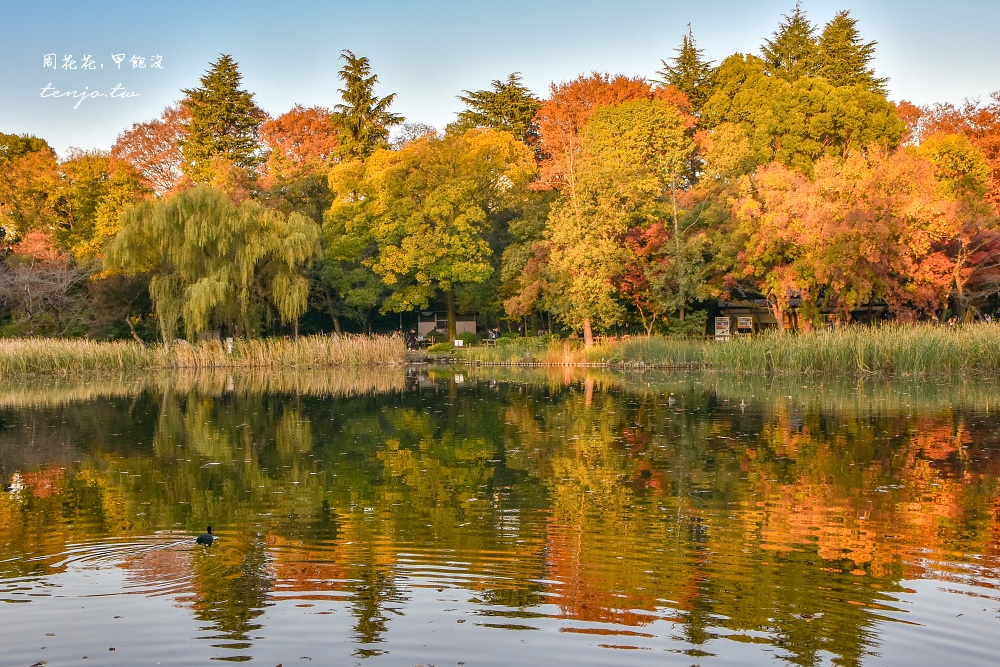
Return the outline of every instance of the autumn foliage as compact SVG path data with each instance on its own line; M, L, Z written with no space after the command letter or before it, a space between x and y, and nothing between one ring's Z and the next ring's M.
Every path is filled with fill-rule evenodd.
M222 55L158 117L125 129L109 151L74 152L61 158L40 138L0 134L0 242L10 264L35 255L44 237L70 268L108 279L107 247L125 255L122 223L151 202L167 204L198 186L211 188L240 210L247 202L261 206L323 239L319 260L292 262L302 273L282 275L306 301L281 312L264 305L245 330L296 331L286 313L302 313L317 330L399 325L389 314L419 311L475 312L494 325L504 320L527 331L578 332L588 342L605 331L694 335L721 298L768 303L761 323L807 329L831 320L976 318L997 312L1000 289L1000 91L988 99L921 107L887 99L888 82L873 70L876 42L865 42L847 10L818 26L797 5L757 51L706 60L689 29L671 58L661 60L660 81L599 71L551 85L544 100L529 91L516 71L485 90L465 90L456 97L467 107L443 130L405 120L391 109L396 96L381 90L373 62L349 51L341 52L340 99L316 106L299 105L272 117L257 106L233 57ZM130 279L155 287L168 278L169 266L129 264ZM173 332L148 308L120 322L145 321L149 331ZM225 294L235 283L230 271L218 270L212 289ZM196 329L218 326L218 314L196 320ZM218 258L205 256L194 263L208 267ZM131 298L115 312L137 308Z

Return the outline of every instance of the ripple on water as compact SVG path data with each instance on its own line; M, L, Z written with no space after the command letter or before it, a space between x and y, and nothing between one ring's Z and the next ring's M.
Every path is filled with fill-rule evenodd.
M90 597L112 595L173 596L192 591L192 575L190 565L191 539L170 532L141 537L84 541L69 544L61 551L51 554L30 556L20 561L20 566L33 572L32 576L5 576L0 583L0 594L5 602L25 602L20 596ZM92 575L105 570L115 571L116 575L105 580Z

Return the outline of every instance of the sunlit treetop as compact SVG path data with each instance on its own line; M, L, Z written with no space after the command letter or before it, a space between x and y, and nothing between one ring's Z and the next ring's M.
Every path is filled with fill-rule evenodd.
M538 129L534 121L535 115L542 104L522 83L520 73L516 72L509 75L506 81L493 80L491 90L465 91L465 95L461 95L457 98L466 104L467 108L459 113L455 128L459 133L474 127L491 128L510 132L518 139L530 145L536 143L538 138Z
M771 39L765 39L761 51L766 71L770 74L791 80L813 74L816 53L815 26L811 24L798 2L791 15L786 15Z
M669 62L662 60L662 68L658 73L661 78L658 82L667 86L672 86L687 96L693 113L697 114L709 96L712 80L713 62L705 60L701 49L697 48L689 25L688 32L683 36L681 46L675 50L676 55Z
M395 92L380 98L373 92L379 77L373 73L368 57L359 57L345 48L340 54L345 63L338 75L344 83L344 88L338 89L344 102L334 105L332 118L340 133L340 153L345 157L366 158L379 148L389 148L390 129L404 121L404 117L389 110L396 97Z
M870 66L877 42L863 42L856 28L857 20L852 18L847 10L837 12L833 19L827 23L820 35L817 45L815 74L824 78L832 85L837 86L859 85L873 92L885 93L886 78L877 77Z

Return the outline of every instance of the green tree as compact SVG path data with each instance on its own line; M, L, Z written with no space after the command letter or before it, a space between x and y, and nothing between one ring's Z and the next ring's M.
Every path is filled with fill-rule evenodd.
M761 51L767 73L791 81L803 76L810 76L814 73L817 44L814 25L810 23L801 6L797 3L791 15L784 15L783 20L771 39L765 39Z
M877 77L870 66L877 42L863 42L856 28L857 20L851 17L847 10L839 11L825 26L818 40L815 56L816 60L815 75L825 78L832 86L860 86L871 92L885 94L886 79Z
M661 100L639 100L614 106L598 107L581 135L581 157L578 167L577 187L569 191L553 206L547 222L546 242L542 249L547 254L545 298L551 311L570 328L583 331L586 345L592 344L594 327L605 328L620 320L623 315L616 278L622 274L628 257L621 240L629 228L659 214L665 206L676 216L676 192L680 188L693 148L682 115L676 108Z
M201 185L167 200L146 202L128 209L122 216L122 229L106 251L105 268L127 274L150 273L150 291L164 342L176 337L180 322L188 339L215 326L225 325L239 335L254 337L276 314L283 323L294 322L306 309L308 283L300 271L318 252L320 226L297 212L286 217L251 200L235 206L222 192Z
M323 217L324 248L322 257L316 266L317 280L312 297L314 304L330 316L336 330L340 332L342 316L367 324L370 316L380 304L387 292L387 286L364 259L370 258L377 248L369 229L368 221L357 218L364 206L362 199L367 188L365 162L354 160L333 167L328 180L331 189L332 205Z
M251 93L240 88L242 77L236 63L230 55L221 55L201 79L201 87L183 90L186 96L182 103L190 113L187 137L181 141L184 173L198 183L212 181L217 175L212 171L219 170L218 160L253 175L264 159L259 140L260 126L267 116L255 104Z
M689 25L688 32L683 36L681 46L675 50L676 54L669 63L661 59L662 68L658 74L661 78L659 83L666 86L672 86L685 94L690 102L692 112L697 116L711 93L713 67L711 61L704 60L703 51L697 48Z
M460 284L484 282L493 272L488 239L492 219L519 201L536 170L532 151L505 132L490 130L471 130L460 136L423 137L396 151L377 151L367 161L341 164L331 174L331 188L336 198L324 222L328 243L338 261L356 260L374 271L391 290L381 307L384 312L401 312L428 307L431 300L440 293L448 309L449 335L455 336L455 290Z
M404 117L388 110L396 98L395 92L380 98L375 95L374 89L378 79L372 72L368 57L359 57L345 49L340 54L345 63L338 74L346 87L338 90L344 102L334 106L332 120L340 132L340 143L339 154L346 158L367 158L377 149L388 147L390 129L404 121Z
M737 54L726 59L717 70L715 90L702 111L702 121L709 129L726 122L737 124L746 131L756 163L763 164L775 159L807 173L811 172L813 163L824 155L844 157L852 151L864 151L872 143L896 147L905 129L896 114L895 107L881 94L859 86L834 86L820 78L803 76L791 81L767 75L765 63L756 57Z
M530 145L537 143L539 131L533 119L542 104L522 83L520 73L516 72L509 75L506 81L493 80L491 90L468 91L457 97L468 107L458 114L455 130L460 133L472 128L491 128L509 132L518 139Z

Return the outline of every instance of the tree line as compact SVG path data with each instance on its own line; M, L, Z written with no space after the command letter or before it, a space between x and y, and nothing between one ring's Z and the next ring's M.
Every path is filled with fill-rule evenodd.
M381 95L369 59L342 51L340 102L330 108L297 106L273 119L256 105L232 57L222 54L179 102L122 133L109 151L74 152L60 160L42 138L0 134L0 332L11 334L170 339L221 329L242 336L324 330L368 330L388 323L387 315L430 309L446 310L452 337L457 312L475 312L491 322L519 322L530 330L577 332L588 342L599 332L701 333L709 305L716 300L765 299L780 327L791 320L807 330L832 313L845 318L876 302L897 320L974 316L997 308L1000 251L1000 92L987 100L922 107L887 100L886 83L872 68L876 42L865 42L847 10L818 27L797 4L755 54L733 54L718 63L706 60L690 29L653 79L596 72L552 85L543 99L524 87L519 72L458 96L465 107L444 130L406 121L392 110L395 94Z

